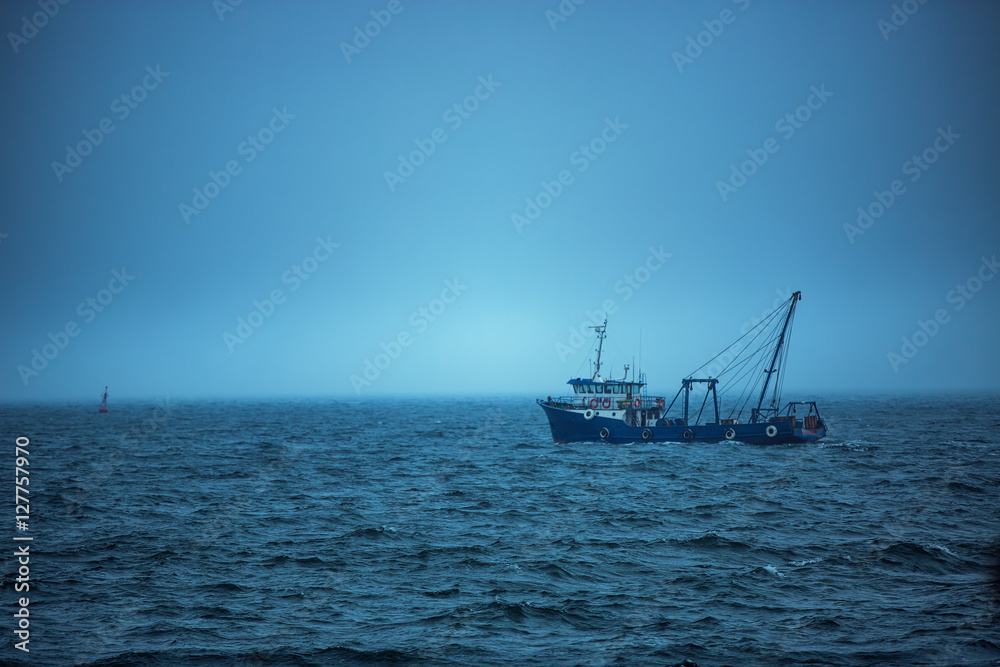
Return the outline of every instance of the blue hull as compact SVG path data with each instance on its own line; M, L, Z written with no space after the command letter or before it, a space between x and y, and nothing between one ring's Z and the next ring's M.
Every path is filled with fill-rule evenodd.
M659 426L630 426L621 419L596 415L588 419L580 412L550 405L544 401L538 400L548 419L553 438L557 442L606 442L620 444L646 441L651 442L716 442L731 440L754 444L804 443L817 441L826 435L826 429L821 421L815 429L804 429L802 420L787 419L767 422L742 424L711 424Z

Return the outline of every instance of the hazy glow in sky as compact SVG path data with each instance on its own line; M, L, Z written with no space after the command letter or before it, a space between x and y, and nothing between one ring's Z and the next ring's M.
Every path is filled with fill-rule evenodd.
M106 384L112 397L349 396L425 393L557 395L568 377L586 373L592 322L610 310L605 360L610 375L639 358L655 392L673 394L681 377L720 351L792 290L801 290L785 392L997 389L1000 366L996 345L1000 316L997 91L1000 7L993 2L584 2L243 2L69 3L50 16L38 2L8 2L0 10L5 173L0 224L0 397L6 400L97 399Z

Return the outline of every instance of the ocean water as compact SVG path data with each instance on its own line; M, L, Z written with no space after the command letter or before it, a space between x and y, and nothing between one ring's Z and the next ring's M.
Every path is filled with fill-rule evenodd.
M0 660L17 665L891 665L1000 665L1000 588L997 575L1000 505L1000 398L893 398L820 400L831 434L820 445L553 444L542 411L528 399L488 399L260 402L118 403L104 416L92 405L4 406L0 410L12 485L15 437L30 437L30 522L28 532L8 528L3 584L8 611L23 594L30 599L30 654L13 649L15 619L5 614ZM30 593L14 593L16 535L31 535Z

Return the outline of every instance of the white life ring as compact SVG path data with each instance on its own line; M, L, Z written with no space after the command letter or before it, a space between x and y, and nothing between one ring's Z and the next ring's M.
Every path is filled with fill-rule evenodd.
M731 440L735 438L735 430L731 428L730 428L726 430L725 434L725 438L729 440Z
M766 429L766 433L768 437L773 438L777 435L778 429L773 424L769 424Z
M599 433L600 437L603 439L607 439L609 436L609 430L606 428L602 428Z
M591 420L595 416L595 412L593 410L587 409L583 414L584 418L587 420Z

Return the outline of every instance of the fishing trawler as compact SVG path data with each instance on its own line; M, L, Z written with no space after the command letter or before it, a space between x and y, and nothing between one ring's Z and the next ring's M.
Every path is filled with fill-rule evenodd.
M607 323L593 327L597 336L597 357L591 377L569 379L574 395L537 400L547 416L554 441L562 443L588 442L630 443L639 441L660 442L717 442L727 440L748 443L797 443L817 441L826 435L826 426L814 401L790 402L781 409L782 369L796 304L802 298L799 291L732 344L681 381L681 387L669 404L664 396L651 395L647 392L644 372L628 381L628 364L622 379L605 379L601 374L601 356ZM718 359L727 360L717 377L694 377ZM720 402L728 402L730 410L724 418L720 411ZM758 398L754 407L749 407L754 396Z
M98 413L108 413L107 402L107 387L106 387L102 397L102 401L99 407Z

